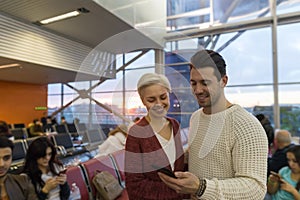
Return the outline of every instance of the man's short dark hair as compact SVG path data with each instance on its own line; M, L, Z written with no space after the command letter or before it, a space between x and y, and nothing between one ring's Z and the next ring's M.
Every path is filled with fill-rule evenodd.
M14 145L12 141L6 137L4 136L0 136L0 148L7 148L7 147L11 148L12 152L13 151Z
M0 120L0 136L5 136L9 138L10 137L12 137L12 135L9 129L9 128L8 124L4 121Z
M207 67L212 67L215 69L215 73L216 76L219 81L223 76L227 75L226 74L226 65L225 61L222 56L218 53L212 50L200 50L191 57L190 66L190 67L194 67L197 69ZM215 68L219 69L217 71Z
M6 122L4 121L0 121L0 133L9 133L9 128Z

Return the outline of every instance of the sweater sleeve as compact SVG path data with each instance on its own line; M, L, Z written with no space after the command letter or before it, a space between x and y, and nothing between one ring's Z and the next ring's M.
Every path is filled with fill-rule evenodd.
M125 164L126 170L126 186L129 198L132 199L143 199L143 198L147 199L146 195L153 193L153 188L159 188L164 187L162 182L158 180L151 180L144 174L147 173L143 167L143 160L139 142L138 138L133 137L129 135L126 142Z
M207 187L202 197L204 199L241 199L256 200L264 198L266 191L267 165L268 145L267 138L261 125L249 116L247 116L243 119L234 119L233 127L235 133L231 135L233 143L231 155L234 169L234 177L221 179L213 178L207 181Z

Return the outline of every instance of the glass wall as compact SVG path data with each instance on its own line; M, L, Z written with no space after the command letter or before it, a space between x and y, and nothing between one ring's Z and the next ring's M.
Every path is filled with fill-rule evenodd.
M143 106L136 92L136 85L139 77L148 72L154 72L155 68L154 59L154 51L151 50L140 58L126 67L125 70L119 70L116 75L116 79L108 79L95 87L93 87L99 83L99 80L80 82L76 82L65 84L48 84L48 113L49 115L61 109L61 111L56 116L58 122L60 122L60 117L64 115L68 123L72 123L75 118L79 118L80 122L85 123L93 127L96 125L102 126L119 124L124 122L123 119L112 113L113 112L117 113L131 120L138 116L144 115L146 111ZM135 52L117 56L117 70L140 53L141 52ZM88 91L86 96L79 96L80 91ZM70 103L70 105L64 108L64 107ZM127 91L123 91L125 87Z
M300 70L297 65L300 49L300 40L298 36L300 29L300 0L273 1L277 4L278 25L276 29L277 35L273 33L269 1L256 0L250 1L212 0L167 0L168 9L167 30L173 32L178 31L179 39L170 39L166 36L165 53L165 61L164 72L171 82L172 87L170 115L180 121L182 128L188 127L189 119L192 112L198 109L198 105L191 92L189 84L189 68L187 64L191 55L200 48L214 49L223 56L227 64L227 71L229 78L228 86L225 90L227 98L233 103L239 104L254 114L265 113L269 118L274 126L287 129L295 136L300 136L300 84ZM145 73L155 71L155 51L151 50L123 70L119 69L142 52L139 51L123 54L117 56L117 71L116 78L107 80L89 92L90 98L79 98L61 112L68 117L70 122L77 116L82 122L94 124L115 124L122 123L122 119L109 111L114 110L129 119L144 115L146 111L140 100L136 90L137 81ZM50 112L53 112L79 96L77 92L66 85L58 84L53 84L48 86L48 106ZM80 83L70 83L74 88L87 90L99 81L95 81ZM276 106L280 112L280 124L276 124L274 110ZM186 34L187 29L194 30L193 34ZM259 19L259 23L252 23ZM289 15L293 16L290 20Z
M259 0L243 1L221 0L167 0L167 30L172 31L177 31L187 29L198 28L212 26L220 24L229 23L233 23L260 18L269 14L269 1L267 0L263 1Z
M300 22L295 24L291 24L283 25L278 27L278 67L279 97L279 102L281 106L281 127L289 130L296 135L300 135L300 90L299 92L300 84L300 70L298 62L300 54L300 40L298 34L300 30Z

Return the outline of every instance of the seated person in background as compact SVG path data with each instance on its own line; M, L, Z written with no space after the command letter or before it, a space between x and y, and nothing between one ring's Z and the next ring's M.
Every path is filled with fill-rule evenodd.
M40 118L40 122L41 122L43 126L45 126L47 122L46 123L47 117L47 112L43 112L43 116Z
M36 193L40 200L49 199L47 200L58 199L67 200L70 195L70 190L69 186L67 182L67 177L65 173L60 173L63 169L63 165L57 160L56 155L56 150L52 142L46 137L39 137L33 141L29 146L27 152L25 160L24 171L30 178L35 188Z
M268 176L270 175L270 171L276 172L277 173L282 167L287 166L288 166L288 162L286 157L286 153L287 149L294 145L294 144L291 143L291 133L286 130L277 130L275 134L274 144L278 147L270 159L269 157L268 160Z
M73 123L75 124L79 124L80 123L80 119L78 118L74 118Z
M256 118L259 120L265 131L268 139L268 143L269 149L270 149L273 143L274 139L274 129L271 124L270 119L269 121L268 117L263 114L258 114L257 113Z
M10 139L13 140L14 138L12 134L11 134L8 126L6 122L4 121L0 121L0 136L5 136Z
M54 132L53 123L52 125L52 120L51 116L48 116L46 119L46 123L43 127L43 132Z
M133 120L134 123L138 122L140 119L140 117L135 117Z
M52 125L57 125L58 123L57 124L57 119L55 117L51 117L52 121Z
M67 124L67 122L64 116L62 116L61 119L61 123L59 124Z
M97 157L107 155L113 152L124 149L127 135L128 128L127 127L125 124L121 124L111 131L109 132L108 137L100 146L99 144L99 152L97 155Z
M34 123L29 124L29 133L30 137L41 136L45 135L44 131L43 130L42 124L38 119L34 119L33 122Z
M267 189L268 193L271 194L272 200L290 200L294 199L299 200L300 198L300 145L296 145L292 147L287 149L286 154L289 166L286 166L279 170L279 174L271 174L268 180Z
M30 200L36 200L38 199L33 186L29 178L25 175L19 175L9 174L8 171L10 168L12 161L12 154L14 146L13 142L10 140L5 136L0 136L0 177L1 193L0 199L7 200L19 200L23 199Z

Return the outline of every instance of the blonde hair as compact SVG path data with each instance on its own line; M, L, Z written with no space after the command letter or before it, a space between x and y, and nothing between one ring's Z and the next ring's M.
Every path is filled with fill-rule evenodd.
M140 78L137 84L137 87L139 95L141 95L141 90L146 87L149 86L156 84L162 85L164 87L169 91L167 92L171 92L171 85L169 81L166 76L162 75L163 74L150 73L146 73Z

